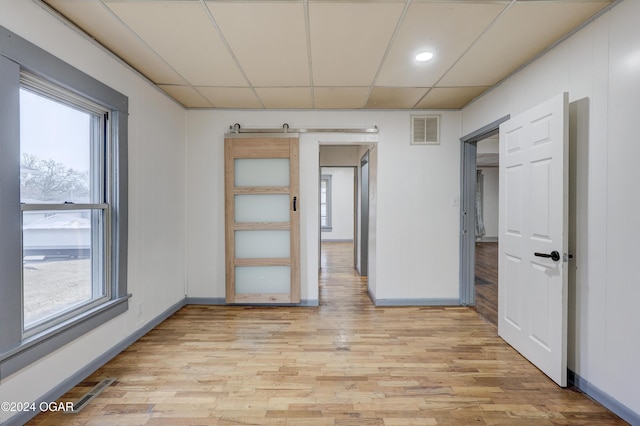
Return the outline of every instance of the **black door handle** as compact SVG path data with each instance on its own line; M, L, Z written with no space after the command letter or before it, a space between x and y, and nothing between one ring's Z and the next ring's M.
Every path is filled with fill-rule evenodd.
M294 212L297 211L297 196L294 196L293 199L293 210Z
M550 258L554 261L559 261L560 259L560 255L558 251L552 251L550 254L542 253L535 252L534 255L537 257Z

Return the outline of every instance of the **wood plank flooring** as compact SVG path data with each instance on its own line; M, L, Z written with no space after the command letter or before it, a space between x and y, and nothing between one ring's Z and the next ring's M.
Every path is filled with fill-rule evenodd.
M475 298L476 304L475 308L479 315L497 327L498 321L498 242L480 242L475 244Z
M45 413L32 420L31 425L382 425L604 425L625 424L619 418L579 392L559 388L495 335L497 330L467 307L373 307L366 293L366 280L354 273L351 244L323 244L320 307L278 307L186 306L66 394L60 401L75 401L103 378L112 377L118 380L78 414Z

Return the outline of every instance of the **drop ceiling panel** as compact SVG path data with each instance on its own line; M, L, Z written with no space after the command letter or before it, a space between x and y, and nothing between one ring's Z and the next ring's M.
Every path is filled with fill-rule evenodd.
M411 109L424 95L428 89L424 88L375 87L372 91L367 102L366 108L381 109Z
M214 105L210 102L202 95L191 86L165 85L159 85L160 88L183 105L183 106L193 108L210 108Z
M363 108L366 102L369 91L369 87L315 87L314 92L315 107L322 109L336 108L339 109L356 109Z
M419 102L416 108L420 109L459 109L461 108L484 92L489 87L454 87L452 88L434 88L428 92L426 96Z
M578 1L556 2L544 1L538 2L516 2L462 58L443 78L439 84L446 86L466 85L471 86L492 86L523 64L532 59L540 52L594 14L608 3L604 1Z
M299 86L308 85L310 81L303 3L215 2L210 1L206 3L223 33L225 38L252 84L256 86Z
M252 88L237 88L215 87L196 87L196 89L210 101L215 107L220 108L253 109L259 109L263 107Z
M356 3L352 2L318 3L309 3L310 38L313 72L313 84L320 86L368 86L372 84L403 8L403 3Z
M185 80L166 63L135 34L127 27L107 8L101 2L79 2L75 0L48 0L47 3L86 32L90 34L108 49L157 84L186 84Z
M265 107L269 109L307 109L312 108L311 90L307 87L302 87L300 88L257 88L256 91Z
M477 3L472 4L450 3L413 3L409 8L375 84L382 86L402 86L431 87L447 71L469 46L500 13L507 5L500 3ZM430 51L436 56L428 62L419 62L415 60L415 55L423 51Z
M320 108L439 109L460 108L530 60L614 0L215 0L31 0L47 3L188 108ZM433 61L421 64L414 63L415 54L422 49L432 49L436 55Z
M157 1L129 2L107 1L107 5L114 12L192 85L215 86L247 86L246 81L218 34L209 17L207 8L196 1Z

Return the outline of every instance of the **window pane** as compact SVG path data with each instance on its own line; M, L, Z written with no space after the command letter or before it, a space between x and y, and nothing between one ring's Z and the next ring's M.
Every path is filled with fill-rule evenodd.
M21 203L57 203L68 202L81 203L100 202L97 190L92 191L92 186L99 188L99 182L91 182L92 164L92 145L100 135L100 116L74 108L60 102L52 100L23 88L20 92L20 140L21 162L20 167Z
M104 213L100 210L74 210L70 211L23 211L23 285L24 329L29 328L39 322L82 304L88 303L105 295L102 276L103 267L100 249L94 249L103 238L101 217Z

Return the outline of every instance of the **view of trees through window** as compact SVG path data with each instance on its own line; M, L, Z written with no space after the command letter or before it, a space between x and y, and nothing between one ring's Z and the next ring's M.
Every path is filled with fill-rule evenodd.
M88 202L90 198L90 177L88 171L81 172L68 167L64 164L51 159L41 159L36 155L28 153L22 153L20 169L25 176L21 181L21 190L22 198L37 200L48 202L58 200L72 201L73 200L81 200Z
M101 199L99 187L100 178L96 171L101 168L93 153L101 151L102 116L66 100L28 87L21 89L20 106L20 144L21 152L20 175L23 233L23 306L25 330L105 295L103 279L100 272L103 268L99 257L95 257L95 249L100 250L104 223L102 210L88 208Z

